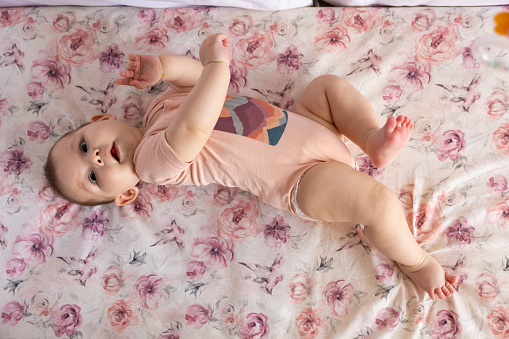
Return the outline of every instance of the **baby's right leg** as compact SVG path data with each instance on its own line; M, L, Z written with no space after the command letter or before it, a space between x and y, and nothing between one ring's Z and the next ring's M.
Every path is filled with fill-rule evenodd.
M298 205L305 214L311 218L329 222L353 222L365 225L365 233L372 244L381 252L391 259L397 262L402 271L434 299L435 294L441 299L454 293L452 285L457 282L457 277L444 271L440 264L417 244L408 227L400 202L389 188L365 174L355 170L345 164L337 162L326 162L318 165L310 169L301 180L297 194Z

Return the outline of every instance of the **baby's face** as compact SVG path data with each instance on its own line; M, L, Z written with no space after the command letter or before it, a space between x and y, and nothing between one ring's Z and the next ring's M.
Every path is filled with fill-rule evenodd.
M139 178L135 171L133 160L135 150L142 137L142 130L128 125L113 118L108 119L94 122L79 129L58 141L53 150L54 159L56 166L56 175L61 183L61 189L63 193L81 202L103 201L109 199L113 200L118 195L133 188L139 182Z

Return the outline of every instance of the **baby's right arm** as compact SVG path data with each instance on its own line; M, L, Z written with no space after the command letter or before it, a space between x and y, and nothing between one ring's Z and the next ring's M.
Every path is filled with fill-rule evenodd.
M200 49L200 59L203 66L203 70L200 77L192 90L183 101L178 110L177 114L165 131L166 140L178 157L185 162L190 162L198 155L209 138L217 122L223 107L230 81L229 64L230 60L228 52L229 40L225 34L216 34L207 38L203 43Z

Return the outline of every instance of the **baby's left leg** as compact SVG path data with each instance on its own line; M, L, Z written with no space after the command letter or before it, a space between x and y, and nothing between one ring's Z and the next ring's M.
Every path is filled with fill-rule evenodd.
M393 192L384 185L364 173L354 170L347 164L336 162L327 162L314 166L302 177L297 194L297 202L302 211L311 218L329 222L353 222L365 225L365 233L372 244L380 251L391 259L397 262L402 271L433 298L435 294L441 299L454 293L452 285L457 282L457 277L444 271L440 264L418 245L408 227L404 213L399 201Z
M385 125L381 126L371 104L356 88L345 79L337 76L328 74L317 77L308 85L305 91L293 109L294 112L305 116L323 125L341 136L345 136L359 146L371 159L375 166L382 167L388 165L406 144L409 139L413 125L412 120L405 116L389 117Z

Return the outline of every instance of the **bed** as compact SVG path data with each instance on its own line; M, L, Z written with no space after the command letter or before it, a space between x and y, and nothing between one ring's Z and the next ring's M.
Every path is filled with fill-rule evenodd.
M0 267L0 338L12 338L509 338L509 114L509 73L487 66L471 53L474 39L493 33L493 17L505 8L494 7L409 7L403 8L311 7L280 11L260 11L213 7L162 9L126 7L0 7ZM161 83L143 91L114 84L128 53L173 53L197 57L200 43L213 32L226 32L231 39L232 77L229 93L256 97L290 110L310 80L321 74L331 73L345 77L371 101L382 123L390 115L406 114L416 122L410 142L390 166L378 169L353 143L346 141L360 169L386 184L397 194L418 242L448 270L459 277L454 298L432 301L366 240L362 225L346 223L313 223L265 205L246 192L221 186L187 187L141 185L138 200L127 206L78 207L56 197L43 182L42 168L49 150L58 137L84 123L94 114L108 112L133 125L140 125L145 108L168 85Z

